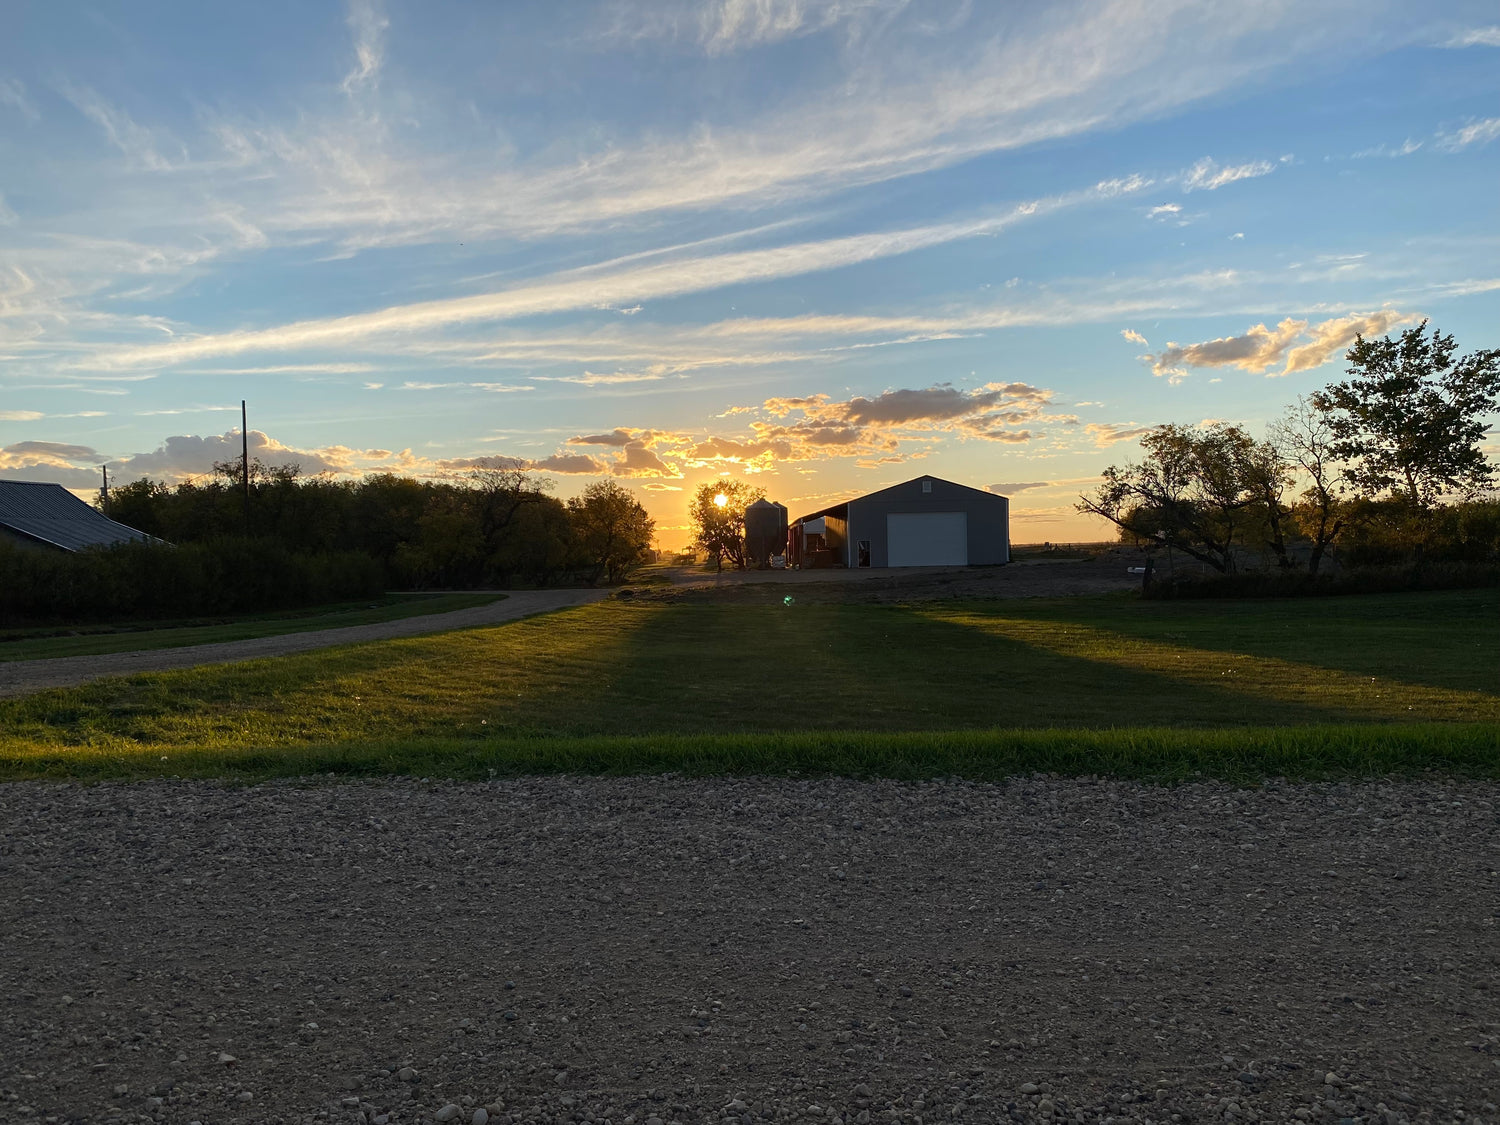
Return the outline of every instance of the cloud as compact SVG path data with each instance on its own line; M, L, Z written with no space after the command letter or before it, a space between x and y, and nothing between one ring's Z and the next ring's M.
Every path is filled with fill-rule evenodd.
M1275 164L1262 160L1235 166L1219 166L1211 158L1205 157L1196 163L1184 176L1182 181L1184 193L1199 190L1213 190L1241 180L1267 175L1275 170Z
M1038 482L1010 482L987 485L987 490L997 495L1008 496L1031 490L1050 487L1053 482L1042 481Z
M374 0L351 0L347 20L354 37L355 63L341 84L341 89L351 96L360 89L376 87L383 60L383 36L390 23Z
M23 441L6 446L0 452L6 455L14 463L16 459L33 458L38 459L38 463L65 463L78 461L97 462L105 460L91 447L79 445L41 441Z
M1259 323L1242 335L1184 345L1169 341L1165 350L1153 358L1152 372L1157 375L1180 373L1182 367L1234 367L1253 373L1267 373L1285 360L1285 368L1273 374L1283 375L1319 367L1352 344L1356 335L1381 336L1396 326L1417 319L1412 315L1389 309L1335 318L1310 326L1307 320L1284 319L1273 330Z
M887 16L904 8L909 0L694 0L690 3L652 0L648 3L616 3L601 39L614 42L654 39L670 42L688 42L712 58L826 31L849 21Z
M1325 321L1308 330L1309 342L1294 348L1288 353L1286 367L1282 374L1288 374L1318 367L1339 355L1354 343L1356 336L1369 337L1383 336L1396 326L1416 320L1415 316L1390 310L1383 310L1368 314L1357 314Z
M492 393L510 393L535 391L535 386L510 384L491 382L472 382L469 386Z
M1107 424L1091 423L1084 428L1099 447L1108 447L1118 443L1137 439L1151 433L1159 427L1155 426L1141 426L1133 423L1117 424Z
M377 369L371 363L305 363L233 368L210 368L177 370L176 374L217 375L305 374L344 374L367 373Z
M682 486L668 484L655 481L651 481L640 486L647 491L672 492L678 492L683 491Z
M1174 203L1167 203L1150 208L1148 212L1148 217L1155 218L1162 218L1180 213L1183 209L1181 205Z
M1470 29L1457 34L1442 44L1443 47L1458 49L1480 46L1493 47L1500 47L1500 26L1490 26Z
M39 420L45 416L40 412L28 410L7 410L0 412L0 421L21 422Z
M1136 343L1143 347L1149 346L1147 339L1140 333L1132 329L1121 329L1121 336L1128 341Z
M570 438L568 444L573 445L598 445L618 448L622 448L632 440L634 432L621 428L617 428L609 433L601 434L577 436Z
M170 365L211 356L345 344L376 337L440 329L459 324L510 319L591 308L619 300L682 295L746 283L763 282L850 266L1000 232L1010 226L1044 213L1099 197L1093 188L1067 195L1019 204L999 214L968 220L643 265L620 265L625 259L561 273L499 292L395 306L369 313L291 323L279 327L228 333L125 348L95 357L95 362L111 365Z
M171 171L174 163L160 154L158 147L158 138L153 130L138 125L126 111L109 103L90 88L63 83L58 91L85 116L99 126L108 141L134 164L154 172Z
M1454 152L1475 144L1484 145L1500 137L1500 116L1476 121L1455 131L1438 135L1438 145L1446 151Z
M607 473L610 467L607 462L591 456L579 454L568 455L562 454L555 454L544 459L528 461L529 469L560 474L599 475Z
M586 386L616 385L661 380L664 376L659 372L629 372L625 371L603 374L586 371L582 374L574 376L532 376L539 381L560 382Z
M24 84L18 79L8 79L0 78L0 105L15 110L29 121L37 121L41 115L27 96Z

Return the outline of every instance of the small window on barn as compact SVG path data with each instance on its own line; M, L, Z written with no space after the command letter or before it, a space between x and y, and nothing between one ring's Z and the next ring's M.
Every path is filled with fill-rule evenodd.
M932 489L932 482L929 478L922 481L922 489L923 493L931 493Z

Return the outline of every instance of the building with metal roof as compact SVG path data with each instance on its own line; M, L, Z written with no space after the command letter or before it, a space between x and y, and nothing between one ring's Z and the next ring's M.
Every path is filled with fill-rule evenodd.
M836 504L795 520L788 531L788 563L797 566L893 567L991 565L1009 563L1008 498L989 492L926 475L867 495Z
M108 546L125 542L150 540L145 533L110 519L60 485L40 482L0 480L0 541L35 547L52 548L72 552L95 546Z

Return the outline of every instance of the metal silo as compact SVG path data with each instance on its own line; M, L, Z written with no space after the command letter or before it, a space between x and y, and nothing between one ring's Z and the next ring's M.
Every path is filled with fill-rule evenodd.
M784 554L786 545L788 518L786 506L762 499L756 501L747 508L745 514L745 528L747 564L763 568L770 566L770 556Z

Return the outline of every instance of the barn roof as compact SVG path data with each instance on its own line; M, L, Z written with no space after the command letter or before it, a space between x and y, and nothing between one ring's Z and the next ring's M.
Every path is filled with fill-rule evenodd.
M108 518L58 484L38 482L0 480L0 527L39 542L70 551L76 551L89 546L107 546L128 541L146 541L149 537L143 533Z
M1004 500L1005 498L996 493L949 481L926 474L863 496L840 502L797 518L793 523L811 520L823 516L832 516L843 519L848 517L848 505L855 503L885 498L887 494L898 493L902 490L923 480L930 480L967 493L972 493L977 498L992 500Z

